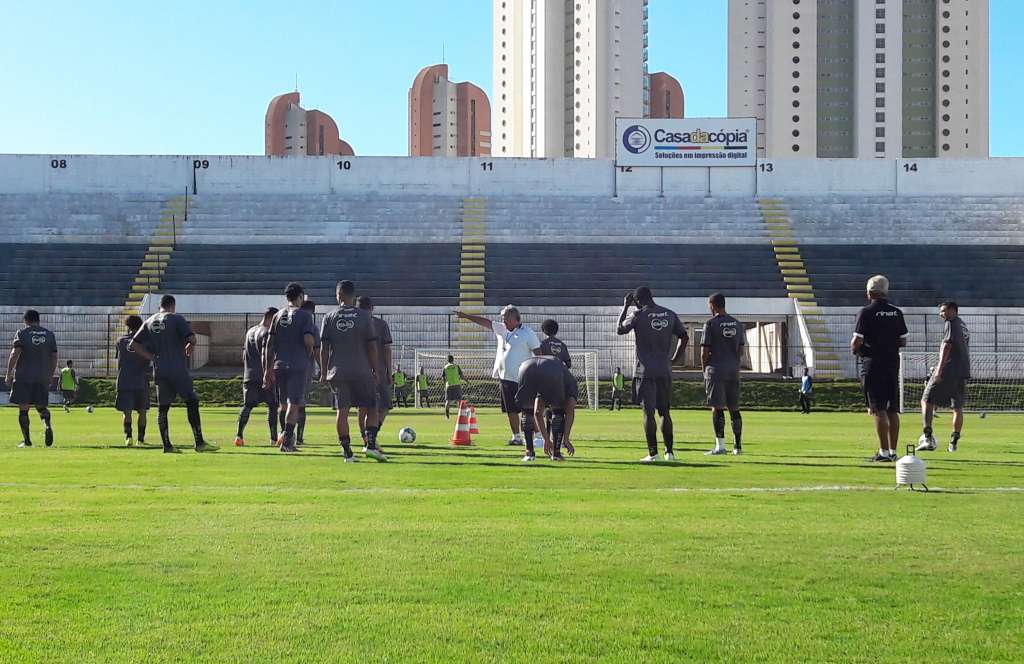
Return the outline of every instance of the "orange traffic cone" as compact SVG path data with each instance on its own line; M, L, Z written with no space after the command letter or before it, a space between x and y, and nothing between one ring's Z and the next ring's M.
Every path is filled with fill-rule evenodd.
M464 400L460 402L459 411L459 417L451 441L451 445L456 446L468 446L472 445L469 420L470 414L468 403Z
M472 435L479 435L480 433L477 422L476 410L475 406L470 406L469 433Z

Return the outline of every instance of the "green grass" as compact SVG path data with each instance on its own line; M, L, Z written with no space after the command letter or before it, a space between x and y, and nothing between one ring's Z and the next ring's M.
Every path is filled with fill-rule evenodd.
M311 412L305 452L290 458L264 446L230 447L236 410L214 407L203 411L207 436L225 446L219 454L163 456L158 449L123 449L118 415L111 410L54 412L57 447L39 446L20 450L14 410L0 410L0 662L300 661L304 662L791 661L1023 661L1024 650L1024 416L969 417L960 452L927 454L930 494L891 491L895 470L862 462L874 449L870 420L862 414L747 413L745 456L706 458L711 417L695 410L675 413L679 463L645 467L634 462L644 454L638 412L580 414L576 431L577 457L560 466L545 461L522 467L499 413L483 412L477 448L449 448L450 424L436 413L394 413L382 438L394 463L341 463L328 410ZM418 430L418 446L388 445L405 424ZM188 439L183 409L174 409L171 430L180 444ZM256 411L247 430L251 442L264 439L262 411ZM903 439L917 440L917 417L909 416ZM937 424L943 448L949 419Z

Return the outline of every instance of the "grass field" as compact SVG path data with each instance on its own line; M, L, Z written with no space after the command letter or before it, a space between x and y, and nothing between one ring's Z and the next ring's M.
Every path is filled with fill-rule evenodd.
M477 448L452 450L447 443L452 426L436 413L397 412L381 437L393 463L341 463L329 410L311 410L305 452L288 457L261 445L231 449L236 410L205 409L204 429L223 449L218 454L164 456L159 449L123 449L118 413L53 412L58 444L46 450L34 416L35 448L20 450L15 410L0 410L0 662L286 661L290 662L805 661L1024 662L1024 416L968 417L960 453L928 453L930 494L893 491L894 469L863 462L874 450L869 419L861 414L746 413L745 456L706 458L711 417L695 410L675 413L678 463L643 467L638 411L580 413L574 438L578 456L564 464L520 464L498 413L482 412ZM183 409L174 409L171 430L178 444L189 439ZM406 424L420 434L415 446L390 445ZM261 410L248 425L250 441L265 439ZM905 418L905 442L917 440L917 417ZM936 427L943 449L949 425L945 416ZM154 417L148 437L158 442Z

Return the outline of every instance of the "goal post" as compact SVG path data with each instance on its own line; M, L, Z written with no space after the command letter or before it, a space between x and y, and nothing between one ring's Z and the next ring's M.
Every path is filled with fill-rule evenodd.
M970 353L971 367L971 378L967 380L964 410L975 412L1024 412L1024 351L976 352ZM900 373L901 407L902 411L918 409L925 386L938 360L938 352L914 352L906 351L901 353Z
M436 407L444 403L445 393L443 370L449 355L453 356L455 363L461 367L465 378L463 385L464 397L475 406L500 406L500 395L498 381L492 377L495 355L494 350L480 349L467 350L461 349L427 348L414 350L414 373L417 377L422 369L428 380L428 386L425 392L420 389L418 380L413 380L416 407ZM571 371L578 381L579 391L578 407L597 410L599 406L598 363L598 350L583 349L569 352L572 363Z

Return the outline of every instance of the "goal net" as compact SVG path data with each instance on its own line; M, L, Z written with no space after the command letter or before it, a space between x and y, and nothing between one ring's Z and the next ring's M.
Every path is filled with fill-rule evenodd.
M428 385L425 391L420 389L418 380L412 380L416 407L435 407L444 404L445 385L442 371L449 355L453 356L456 364L460 366L464 374L463 389L464 398L477 406L500 406L500 395L498 381L492 377L495 354L493 350L417 349L414 355L414 372L417 377L422 369L427 377ZM599 401L598 394L598 352L594 350L578 350L569 352L572 363L571 371L578 381L579 391L578 407L597 410Z
M998 352L971 352L971 376L966 386L965 410L991 412L1024 412L1024 352L1016 351ZM900 369L901 405L903 410L916 410L919 406L925 386L938 360L938 352L902 352Z

